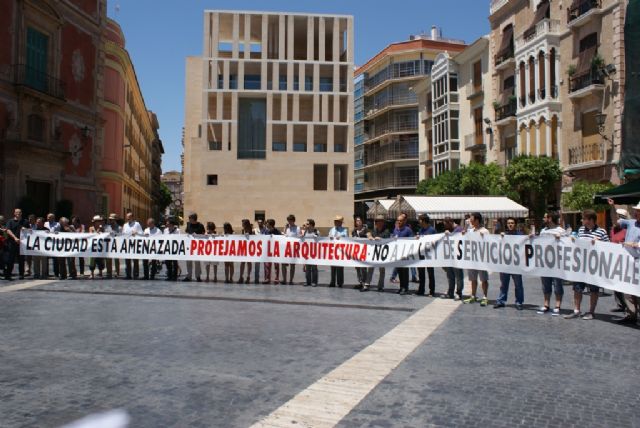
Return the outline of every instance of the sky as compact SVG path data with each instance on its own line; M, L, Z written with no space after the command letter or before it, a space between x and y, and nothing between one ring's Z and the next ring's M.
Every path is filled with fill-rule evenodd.
M185 59L189 56L202 54L203 27L203 11L207 9L300 12L354 15L354 46L355 64L360 65L391 43L406 40L411 35L430 31L432 24L441 27L443 37L465 40L469 44L489 31L489 0L368 0L238 0L234 1L192 0L108 0L108 16L117 21L121 26L125 36L126 48L131 56L147 107L157 114L160 126L159 130L165 151L163 158L163 171L180 170L181 138L184 115Z

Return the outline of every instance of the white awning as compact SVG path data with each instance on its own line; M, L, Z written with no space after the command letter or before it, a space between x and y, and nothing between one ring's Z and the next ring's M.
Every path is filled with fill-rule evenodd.
M389 217L395 217L403 211L413 220L420 214L427 214L433 219L442 219L449 217L456 219L462 219L467 213L478 212L486 218L497 218L510 217L523 218L529 216L529 209L505 197L495 196L400 196L388 210Z
M385 200L377 200L373 202L373 203L367 212L367 218L372 219L376 217L374 216L381 215L387 215L388 209L397 201L394 199L389 199Z

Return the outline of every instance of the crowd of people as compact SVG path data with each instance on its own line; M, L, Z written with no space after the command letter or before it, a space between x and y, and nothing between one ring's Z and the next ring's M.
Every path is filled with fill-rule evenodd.
M77 217L57 217L52 212L44 218L31 215L24 219L21 209L16 208L9 221L0 215L0 269L5 280L12 280L17 263L18 278L46 279L111 278L156 280L164 265L166 281L178 281L217 282L247 284L294 284L297 265L291 264L240 262L237 270L234 262L212 262L186 261L186 273L175 260L160 261L142 260L142 274L140 274L140 260L134 259L89 258L87 264L84 258L64 257L25 256L20 254L19 241L21 230L26 229L55 233L109 233L127 235L150 236L165 234L218 235L215 222L199 223L197 213L190 214L185 229L181 230L178 218L169 218L159 227L153 218L148 218L144 228L129 211L122 220L115 214L110 214L106 220L100 215L93 216L88 227ZM360 217L355 217L353 227L349 233L342 216L336 216L327 236L334 239L348 238L367 239L410 238L439 233L453 234L473 232L481 234L491 233L483 224L483 217L478 211L467 215L458 224L454 219L446 218L435 228L427 214L418 215L417 226L410 226L406 215L400 213L392 227L388 227L385 216L376 216L370 229ZM633 208L633 220L625 209L616 209L614 200L609 200L614 227L608 232L597 224L597 213L586 209L582 214L582 226L575 232L562 226L559 212L546 212L540 235L604 241L638 248L640 241L640 203ZM463 269L446 267L447 288L439 297L488 306L489 274L486 270L467 269L466 275L470 283L470 295L463 296L465 274ZM277 229L275 219L257 220L255 226L247 219L242 220L240 234L251 235L282 235L290 237L321 237L313 219L307 219L302 226L297 226L295 215L289 215L283 228ZM399 284L398 295L409 294L410 279L418 285L415 295L437 297L434 267L398 268L393 269L388 281ZM590 320L594 318L600 290L598 286L584 283L573 283L573 311L563 318ZM562 278L542 277L543 303L536 313L544 315L560 316L565 282ZM499 294L493 306L496 310L506 306L511 280L514 284L515 308L522 311L524 303L524 292L522 275L499 272L500 284ZM364 293L370 290L385 291L386 271L384 267L357 267L356 274L358 283L354 287ZM639 300L636 296L615 292L617 306L614 311L627 313L617 321L626 324L636 324ZM527 230L513 217L496 222L493 232L505 235L535 234L534 228ZM318 287L318 266L311 264L301 265L304 276L303 286ZM344 287L344 267L331 265L329 287ZM589 311L582 312L582 298L586 289L589 295ZM224 223L221 234L230 235L234 232L231 223ZM553 308L551 304L552 292L555 298ZM478 297L478 282L482 292ZM376 268L379 275L374 283Z

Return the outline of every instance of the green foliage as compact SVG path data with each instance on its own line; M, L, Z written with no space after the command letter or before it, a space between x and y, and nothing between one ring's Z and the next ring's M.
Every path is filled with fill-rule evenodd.
M562 177L562 170L557 160L545 156L539 157L522 155L515 158L510 162L505 171L505 177L511 188L520 193L532 192L541 193L550 193L554 190L555 185Z
M416 193L418 194L434 196L441 195L458 195L462 194L460 188L461 174L460 170L456 170L452 171L447 171L434 178L421 181L418 185Z
M498 165L494 163L488 164L472 163L467 166L461 166L460 170L448 171L443 173L435 178L421 181L418 185L417 194L437 196L435 195L504 195L510 193L504 180L502 168Z
M161 183L160 187L159 192L158 200L156 202L159 211L162 212L166 209L167 206L171 204L172 200L171 192L168 187L165 183Z
M613 187L613 184L609 183L590 183L582 181L578 181L573 183L571 192L566 193L562 195L563 206L565 206L573 210L580 211L587 209L593 209L597 211L605 211L609 209L609 204L594 204L593 199L594 195L601 193Z

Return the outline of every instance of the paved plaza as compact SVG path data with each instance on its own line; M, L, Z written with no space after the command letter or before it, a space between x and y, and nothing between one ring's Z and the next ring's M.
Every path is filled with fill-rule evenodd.
M396 295L397 286L391 283L385 293L354 291L355 270L345 268L347 285L343 288L181 282L102 280L0 282L0 427L58 427L92 413L121 408L131 416L131 427L225 427L272 426L406 427L467 426L640 427L638 390L640 330L615 324L610 310L614 305L611 295L601 298L595 321L569 320L535 313L542 297L538 278L525 278L525 311L516 311L511 294L507 308L497 309L426 297ZM443 270L436 269L437 293L446 288ZM490 275L490 298L497 296L498 276ZM571 309L571 287L565 287L564 310ZM320 283L328 283L328 268L320 267ZM343 383L325 387L339 372Z

